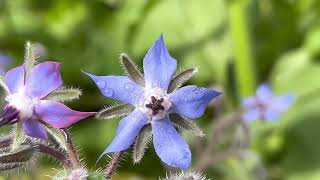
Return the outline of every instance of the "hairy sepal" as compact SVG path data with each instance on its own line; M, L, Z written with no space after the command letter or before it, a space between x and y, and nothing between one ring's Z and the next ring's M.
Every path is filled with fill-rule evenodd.
M80 99L78 98L82 95L82 91L80 89L71 87L61 87L54 91L44 98L45 100L49 100L61 102L69 102L73 100Z
M143 87L145 86L145 81L143 76L141 72L139 71L138 67L135 62L131 60L127 54L122 53L120 56L120 60L123 67L126 73L131 80Z
M133 105L129 104L119 104L121 105L116 105L108 107L105 108L101 110L97 113L96 118L104 120L108 119L112 119L118 117L122 117L127 115L133 111L135 107Z
M168 90L168 93L170 93L178 89L179 88L186 82L195 75L198 71L198 69L196 68L190 68L188 69L183 71L174 77L170 83Z
M150 124L148 124L144 126L137 137L133 148L133 160L135 164L140 162L142 159L145 153L152 138L152 129Z
M171 121L175 126L192 134L193 135L201 137L204 137L205 135L198 125L193 121L182 117L176 114L171 114L170 117Z

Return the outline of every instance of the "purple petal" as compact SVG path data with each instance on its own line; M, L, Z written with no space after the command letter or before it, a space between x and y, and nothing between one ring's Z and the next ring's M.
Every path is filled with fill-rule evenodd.
M278 113L280 112L270 108L268 109L264 112L264 118L265 120L273 122L277 120L278 119L280 114Z
M45 129L41 123L39 123L39 121L35 119L27 119L22 123L25 134L32 137L44 139L46 140L47 138L47 133Z
M11 94L18 92L19 89L24 86L24 68L23 66L19 66L13 69L12 69L5 74L5 82L8 87Z
M171 166L183 169L185 169L189 167L191 162L191 153L189 147L181 136L176 130L168 118L167 118L159 120L153 121L152 122L153 144L154 144L155 150L157 154L160 158L162 161Z
M140 97L143 95L144 91L141 87L134 82L130 80L127 76L96 76L83 71L86 74L94 81L104 96L119 100L130 104L135 105L139 102Z
M133 142L143 126L145 126L148 122L148 117L142 112L138 110L135 110L130 114L122 119L119 123L119 125L115 136L112 142L99 158L99 159L103 157L106 154L112 152L118 152L126 149L130 147L130 145L134 143Z
M161 35L149 50L145 57L143 62L145 79L147 88L153 88L158 87L164 90L167 90L169 84L176 70L177 64L176 60L171 57L167 49L163 39L163 36Z
M65 128L91 115L95 114L95 112L83 112L75 111L69 108L63 104L58 102L47 100L42 100L36 105L35 106L35 111L38 116L44 121L51 125L52 127L57 128Z
M243 117L242 115L243 120L247 122L251 122L251 121L259 119L261 114L261 109L259 108L256 108L252 109L247 110L249 111L244 112Z
M243 105L241 106L247 109L248 109L256 107L258 102L257 103L257 98L253 96L249 97L248 97L243 100L241 104Z
M268 84L263 84L258 87L256 92L258 100L259 100L263 103L266 103L270 101L273 96L273 94L271 88Z
M295 96L292 94L289 94L285 95L274 98L273 102L272 100L271 108L278 111L282 112L288 110L288 109L293 103L295 99Z
M40 99L44 97L59 87L63 84L60 73L60 63L47 61L39 64L34 67L31 71L26 80L26 90L27 94L31 97L35 97L39 99Z
M182 88L170 94L170 99L173 104L171 111L178 114L182 115L182 116L187 118L192 119L198 118L203 115L204 112L206 107L211 100L215 97L221 94L222 93L212 90L211 90L204 88L198 87L194 85L190 85Z

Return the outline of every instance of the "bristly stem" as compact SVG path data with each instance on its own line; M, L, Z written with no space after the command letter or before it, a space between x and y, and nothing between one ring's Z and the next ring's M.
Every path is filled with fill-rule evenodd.
M81 163L79 159L78 155L75 149L70 135L67 129L62 129L65 134L65 136L67 144L66 144L68 153L71 163L74 169L75 168L79 168L81 167Z
M54 158L60 161L66 169L71 168L71 163L68 159L65 154L51 147L47 146L43 144L36 144L34 145L39 152L49 155Z
M103 174L106 179L111 179L112 176L115 172L122 157L125 151L119 151L121 152L117 152L113 153L112 157L109 163L105 169Z
M237 122L240 123L241 119L242 110L238 110L229 115L221 117L222 118L217 119L217 123L210 129L212 129L208 139L208 143L206 147L201 154L201 155L195 166L195 170L202 171L208 167L211 163L211 158L214 146L218 144L221 139L220 137L225 129L233 125Z

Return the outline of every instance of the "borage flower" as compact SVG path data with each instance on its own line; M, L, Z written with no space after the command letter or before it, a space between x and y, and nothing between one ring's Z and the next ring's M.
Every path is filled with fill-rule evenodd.
M270 87L268 84L263 84L258 87L256 91L256 95L254 96L249 97L243 100L242 105L242 106L245 110L244 114L243 115L243 119L248 122L261 118L266 120L269 121L274 121L278 119L281 113L287 110L293 103L295 99L294 95L290 93L280 96L274 96Z
M26 135L37 138L47 139L47 133L43 124L44 123L56 128L65 128L78 121L94 114L93 112L79 112L71 109L59 102L54 101L55 98L51 98L50 93L52 93L63 84L60 74L60 63L47 61L34 66L28 74L26 68L26 64L17 67L7 72L4 77L4 82L2 85L7 92L6 101L7 102L1 114L0 126L7 124L21 123L24 131Z
M108 97L128 103L134 106L132 112L121 120L114 139L107 149L103 153L101 157L107 153L123 151L132 145L142 128L150 124L152 128L153 143L157 154L163 162L171 166L181 168L188 168L191 162L191 153L188 146L176 129L173 124L173 120L170 120L169 115L176 114L184 118L193 119L198 118L203 115L206 107L212 99L220 94L219 92L191 85L178 89L181 84L195 73L197 69L190 69L185 71L178 75L173 79L177 65L176 60L171 57L166 47L161 35L148 52L145 57L143 62L144 68L144 76L138 71L133 62L123 55L122 57L123 64L129 76L97 76L87 73L96 84L104 96ZM191 123L187 119L184 124L179 123L183 127ZM126 110L117 111L122 115L126 114ZM115 114L106 109L108 111L115 116ZM98 115L104 113L102 110ZM129 105L121 105L118 107Z

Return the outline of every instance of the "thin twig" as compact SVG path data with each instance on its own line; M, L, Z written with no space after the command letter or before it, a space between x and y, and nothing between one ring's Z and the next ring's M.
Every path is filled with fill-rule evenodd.
M121 159L121 158L123 155L125 151L119 151L121 152L117 152L113 153L112 158L109 163L107 167L105 169L104 173L104 177L107 179L111 179L112 176L115 172Z
M223 135L223 131L227 128L231 126L236 122L241 120L241 110L237 111L236 111L229 115L228 116L224 116L220 118L217 121L217 125L215 122L213 125L211 132L212 132L210 136L209 137L207 146L201 154L201 155L195 166L195 169L199 171L202 171L207 168L210 164L212 158L211 157L213 150L215 145L218 144L221 139L221 135Z
M67 152L68 154L73 167L74 168L79 168L81 167L81 163L77 153L75 149L70 135L67 129L62 129L62 130L65 134L65 136L67 144L66 143L67 147Z

